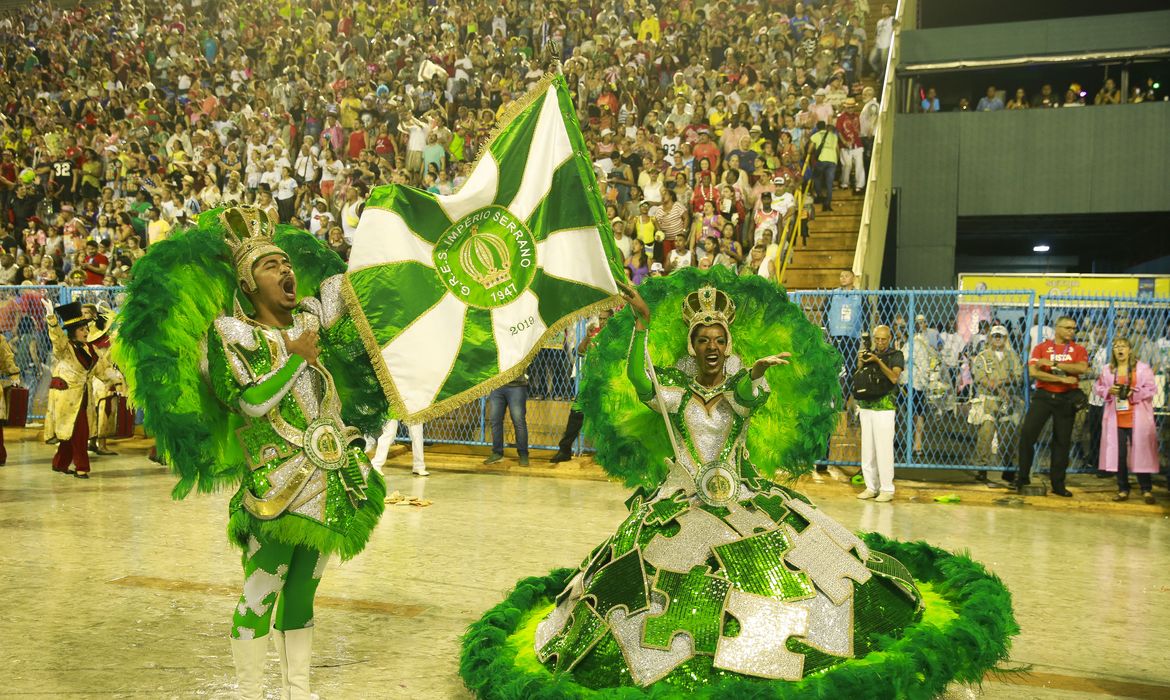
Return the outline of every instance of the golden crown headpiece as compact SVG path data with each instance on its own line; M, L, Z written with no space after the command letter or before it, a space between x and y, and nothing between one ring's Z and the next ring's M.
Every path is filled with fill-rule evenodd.
M225 241L232 250L234 268L242 289L247 293L254 292L257 287L253 273L253 269L257 260L271 254L286 255L273 241L277 223L275 216L269 210L241 207L228 207L218 215L225 228Z
M730 325L734 322L736 311L735 304L727 294L710 285L705 285L685 298L682 307L682 318L688 325L688 353L695 354L690 337L697 326L721 325L728 334L728 353L731 353L731 340Z

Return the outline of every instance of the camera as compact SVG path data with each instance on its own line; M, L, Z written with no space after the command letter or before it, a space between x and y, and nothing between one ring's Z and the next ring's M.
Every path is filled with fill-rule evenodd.
M872 346L871 337L868 331L861 334L861 352L864 354L868 354L872 352Z
M1116 384L1118 391L1117 398L1119 400L1128 400L1130 395L1130 386L1127 384Z

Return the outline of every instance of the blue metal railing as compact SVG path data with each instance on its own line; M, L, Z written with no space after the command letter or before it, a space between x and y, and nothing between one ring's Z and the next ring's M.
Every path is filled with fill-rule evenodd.
M829 326L842 333L841 318L833 322L834 300L845 296L862 298L863 316L846 329L854 341L880 323L891 326L894 347L903 351L906 367L897 394L896 463L898 467L1001 471L1015 468L1020 425L1029 405L1028 355L1035 344L1051 337L1051 328L1058 316L1068 315L1079 322L1077 342L1087 347L1091 365L1079 388L1090 396L1090 406L1078 414L1074 427L1071 471L1096 471L1099 452L1101 409L1091 390L1101 366L1108 361L1113 338L1125 334L1134 346L1136 356L1153 368L1160 389L1154 401L1156 422L1160 433L1170 419L1167 408L1170 379L1170 300L1144 297L1039 295L1032 291L888 290L884 291L816 290L789 293L791 298L837 347L842 347L841 336L834 338ZM991 402L975 382L973 363L988 348L987 335L993 322L1009 330L1005 350L1018 356L1022 374ZM845 411L825 464L859 466L857 421L851 409ZM1047 470L1050 425L1038 441L1034 470ZM849 396L851 369L842 373L842 395Z

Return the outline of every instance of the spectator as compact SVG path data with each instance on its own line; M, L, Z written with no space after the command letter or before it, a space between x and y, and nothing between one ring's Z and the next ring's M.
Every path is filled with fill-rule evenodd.
M1111 360L1102 370L1093 388L1094 393L1105 400L1098 467L1108 472L1117 472L1118 493L1114 501L1127 501L1130 491L1129 476L1131 472L1136 476L1145 504L1156 504L1152 492L1152 474L1159 472L1157 433L1154 419L1153 398L1157 389L1152 368L1134 355L1128 339L1119 336L1113 343Z
M109 268L109 260L107 256L99 251L99 246L97 242L90 240L85 244L85 256L83 265L83 269L85 273L85 279L84 284L89 285L101 285Z
M1066 92L1065 98L1061 107L1081 107L1085 105L1082 100L1083 96L1080 90L1080 86L1074 83Z
M655 246L658 231L656 221L650 214L651 203L643 199L639 204L639 212L633 221L633 225L635 236L642 244L647 256L654 257Z
M679 233L675 239L675 245L668 255L667 268L668 273L684 267L689 267L695 264L694 252L688 248L686 242L686 235Z
M858 355L858 369L873 374L875 386L880 387L873 397L858 400L861 431L861 466L866 488L858 495L859 499L873 499L880 502L892 501L894 496L894 446L896 410L893 399L893 394L902 374L904 364L902 354L891 347L891 329L879 324L871 333L873 348L866 348Z
M936 112L940 112L940 102L937 96L937 92L933 86L927 89L925 96L920 102L921 111L925 113Z
M1013 110L1028 109L1030 105L1023 88L1017 88L1015 95L1012 99L1008 101L1005 108L1008 110Z
M646 279L649 275L650 270L649 265L649 260L641 240L634 238L631 243L631 252L626 261L626 266L627 274L632 284L637 285Z
M932 379L939 375L940 359L937 351L938 341L938 332L927 324L925 316L920 314L915 317L915 331L912 339L913 345L912 349L903 345L901 349L906 357L908 369L901 378L903 384L907 384L913 389L913 397L906 395L905 400L912 404L912 413L914 417L913 452L919 454L924 451L925 419L929 403Z
M862 104L859 116L860 132L864 150L864 162L868 168L872 154L875 132L880 111L880 104L872 87L867 86L862 89Z
M657 229L662 232L666 241L675 241L674 245L678 246L677 239L682 236L685 244L689 221L689 214L687 208L679 199L674 190L664 187L660 206L654 208L652 212ZM667 246L668 253L671 246Z
M841 186L846 189L850 186L851 174L853 177L853 190L856 195L864 190L866 182L865 177L864 150L861 135L859 112L856 100L850 96L843 103L843 110L836 122L836 131L840 140L839 155L842 166Z
M20 267L16 264L15 257L9 253L0 254L0 285L14 285L18 283L18 278L20 274Z
M1052 436L1050 448L1050 477L1053 495L1072 497L1065 485L1065 474L1068 464L1074 418L1084 395L1078 387L1079 377L1088 370L1088 356L1084 347L1073 342L1077 326L1076 321L1066 315L1056 320L1054 339L1045 341L1035 346L1031 353L1028 365L1030 378L1035 381L1035 388L1021 431L1019 447L1019 471L1014 483L1021 492L1029 483L1036 442L1047 423L1052 420Z
M526 407L528 384L527 375L521 377L492 391L488 396L487 401L492 434L492 452L482 463L493 464L502 460L504 453L504 438L503 421L505 408L509 414L513 427L520 466L529 466L528 433L526 418Z
M809 148L812 155L811 160L814 164L813 184L817 201L821 203L823 212L832 211L832 196L834 187L835 175L838 159L838 138L836 132L835 125L822 122L817 123L818 131L809 140Z
M1053 93L1052 85L1048 84L1044 84L1041 89L1040 93L1034 96L1032 102L1032 107L1037 108L1055 108L1060 106L1059 98Z
M351 246L345 239L343 229L338 226L332 226L329 230L327 235L326 242L327 246L341 257L343 261L348 261Z
M558 444L558 450L549 460L553 463L565 462L572 458L573 445L577 440L583 425L584 415L576 401L570 409L564 432ZM589 324L583 337L576 349L578 358L584 358L590 347L593 340L613 315L613 310L607 310L602 312L596 323Z
M1094 98L1094 105L1112 105L1121 104L1121 94L1115 82L1112 78L1106 78L1104 85Z
M1004 104L1002 99L999 95L995 86L989 86L986 91L986 95L979 100L975 111L982 112L999 111L1004 109Z
M839 289L831 296L827 321L827 330L830 341L841 357L843 368L851 368L857 365L857 357L862 329L864 328L863 297L855 288L856 280L852 270L842 270L839 275ZM842 377L844 378L849 369L842 369ZM850 387L844 387L848 395Z
M615 242L622 255L622 260L627 262L632 252L632 239L626 233L626 228L623 221L620 217L614 216L611 219L611 226L614 233Z
M991 327L987 348L977 355L972 362L972 373L977 396L970 404L967 423L977 426L977 443L974 463L983 466L1006 466L1012 463L1012 446L1020 416L1018 388L1023 376L1023 366L1017 354L1007 343L1008 331L1003 325ZM986 481L986 471L980 471L981 479Z
M884 74L887 58L892 43L894 26L894 18L889 4L883 4L880 9L881 15L876 25L875 32L874 45L868 58L870 67L874 75L879 76L879 81ZM924 109L924 111L938 111L937 109L931 110Z

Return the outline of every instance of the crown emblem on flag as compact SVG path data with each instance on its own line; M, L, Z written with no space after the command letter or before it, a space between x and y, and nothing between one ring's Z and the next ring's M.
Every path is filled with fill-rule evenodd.
M473 228L472 232L460 254L460 262L471 277L486 289L491 289L510 280L511 261L508 248L505 242L497 236L488 232L480 232L478 226Z

